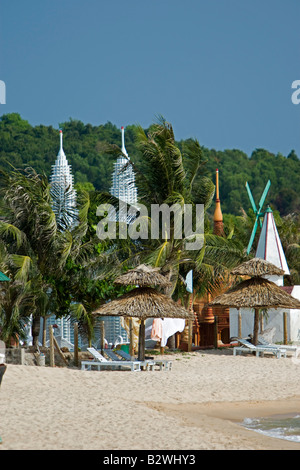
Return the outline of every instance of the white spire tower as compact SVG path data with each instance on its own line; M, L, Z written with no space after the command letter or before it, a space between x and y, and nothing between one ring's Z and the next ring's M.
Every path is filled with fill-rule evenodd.
M121 127L122 141L122 155L119 156L114 164L114 169L112 177L112 184L110 192L115 197L129 205L135 206L137 202L137 189L135 185L135 175L131 165L127 165L130 159L126 150L125 145L124 126ZM105 324L106 338L109 343L114 343L116 337L120 335L126 342L128 339L127 331L122 327L120 317L113 316L105 318ZM127 215L127 210L123 214L122 209L118 212L117 217L118 221L123 223L130 224L130 219ZM111 215L111 220L116 220L115 215ZM124 170L125 164L127 166Z
M263 223L257 247L256 253L256 257L263 259L273 264L283 270L285 275L289 275L290 273L282 246L281 242L275 222L272 210L268 207L265 212ZM279 285L283 285L283 276L272 276L267 278Z
M125 147L125 141L124 128L122 125L121 129L122 139L122 153L126 155L126 157L128 157L129 159L128 154Z
M135 205L137 202L137 189L135 185L135 175L131 165L129 165L124 169L125 165L127 164L130 159L126 150L125 145L124 127L122 125L121 129L122 137L122 155L118 157L116 162L114 164L114 169L113 173L112 180L111 194L129 205ZM119 221L127 221L127 215L123 217L119 213Z
M75 224L75 220L77 212L76 209L76 192L73 187L73 176L71 172L71 167L68 163L63 147L63 134L61 129L60 132L60 148L54 165L52 165L52 173L50 178L51 190L51 195L53 199L53 203L52 207L59 225L67 229L73 228Z

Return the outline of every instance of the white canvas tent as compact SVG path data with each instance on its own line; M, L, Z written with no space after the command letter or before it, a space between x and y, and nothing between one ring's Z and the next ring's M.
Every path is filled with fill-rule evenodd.
M285 290L296 299L300 300L300 286L283 287L284 281L284 275L290 275L289 269L275 222L272 210L268 208L265 213L262 227L256 251L256 257L263 259L273 264L284 271L284 274L280 276L264 276L269 280L273 282ZM284 337L284 312L286 312L287 320L287 340L300 344L300 310L294 309L268 309L267 315L263 320L263 330L267 329L274 328L274 342L282 342ZM239 323L241 326L241 336L246 338L253 330L254 315L252 309L240 309L230 308L230 337L235 337L239 336Z

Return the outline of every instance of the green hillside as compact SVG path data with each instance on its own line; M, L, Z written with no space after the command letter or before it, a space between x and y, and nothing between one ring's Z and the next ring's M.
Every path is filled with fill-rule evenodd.
M232 149L220 151L203 147L203 153L207 161L204 168L206 175L215 180L215 171L218 167L220 174L220 193L223 212L238 215L242 207L247 211L250 205L245 187L246 180L248 181L255 200L258 201L267 181L271 179L271 188L266 202L271 204L272 208L279 211L282 216L295 212L299 212L300 206L300 160L292 149L288 156L270 153L267 149L254 149L249 158L242 150ZM103 125L95 126L71 119L59 125L64 131L64 149L68 160L72 167L75 183L91 183L95 189L109 191L113 167L114 157L105 153L103 143L107 142L121 146L121 131L113 124L109 122ZM9 169L11 165L17 168L32 167L38 172L44 173L49 176L57 154L59 145L59 131L51 126L38 125L34 127L16 113L4 115L0 118L0 169ZM140 162L140 155L135 146L135 125L125 127L126 148L133 162ZM187 141L181 141L177 143L183 150Z

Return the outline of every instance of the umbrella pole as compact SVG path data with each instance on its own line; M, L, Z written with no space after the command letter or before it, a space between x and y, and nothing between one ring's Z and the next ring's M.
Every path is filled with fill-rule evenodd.
M287 320L287 312L284 312L283 315L283 333L284 331L283 338L283 344L285 344L286 345L288 341L288 337Z
M238 312L238 337L241 338L242 338L242 317L241 312L239 307Z
M144 361L145 359L145 320L143 319L141 319L141 321L139 329L139 343L138 360L140 361Z
M258 342L259 323L259 308L255 308L254 323L253 340L253 344L256 346Z
M134 355L133 332L133 322L132 318L130 318L129 323L129 338L130 340L129 353L131 357L132 359Z

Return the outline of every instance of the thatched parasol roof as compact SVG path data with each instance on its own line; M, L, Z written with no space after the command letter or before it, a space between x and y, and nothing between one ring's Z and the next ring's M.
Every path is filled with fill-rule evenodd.
M150 318L180 318L185 319L189 318L190 314L185 308L175 302L169 297L149 287L140 287L126 293L114 300L105 304L93 312L94 315L99 316L121 316L136 317L141 319Z
M300 309L300 301L293 297L274 283L263 278L255 277L254 278L243 281L219 296L209 303L209 306L223 306L237 308L275 308Z
M230 274L239 275L246 275L254 277L259 277L267 275L277 275L279 276L284 274L284 271L273 264L263 259L259 258L254 258L250 260L243 263L232 270Z
M137 267L130 270L126 273L117 277L114 282L117 284L128 285L137 285L141 287L152 286L169 287L171 284L169 280L166 277L159 273L160 268L155 268L142 264Z

